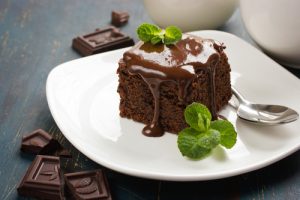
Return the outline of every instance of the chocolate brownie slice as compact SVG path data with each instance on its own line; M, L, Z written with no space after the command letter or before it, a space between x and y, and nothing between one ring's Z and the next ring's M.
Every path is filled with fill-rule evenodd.
M222 44L210 39L204 39L190 35L184 35L182 40L173 45L153 45L149 43L139 42L132 48L124 53L123 57L119 62L119 67L117 71L119 78L118 92L120 96L120 116L144 123L153 128L158 127L165 131L177 133L187 126L184 119L184 108L193 102L199 102L206 105L212 113L213 118L217 119L217 113L221 108L227 104L231 97L230 68L227 57L223 49L225 48ZM151 131L147 133L144 128L144 134L150 136L159 136L162 134L152 134Z

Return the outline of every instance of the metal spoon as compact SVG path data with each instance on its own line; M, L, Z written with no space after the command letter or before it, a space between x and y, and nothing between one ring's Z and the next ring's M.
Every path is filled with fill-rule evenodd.
M261 124L273 125L289 123L294 121L298 119L299 115L296 111L290 108L284 106L278 105L256 104L250 102L245 99L236 89L232 87L232 92L239 102L239 106L237 108L237 115L241 118L245 120Z

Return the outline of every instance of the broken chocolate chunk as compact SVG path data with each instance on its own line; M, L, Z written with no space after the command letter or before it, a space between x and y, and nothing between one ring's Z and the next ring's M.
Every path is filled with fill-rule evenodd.
M63 148L58 141L52 138L48 144L43 148L41 150L38 154L43 155L55 155L56 151L57 151L62 148Z
M128 12L116 11L112 11L111 18L111 24L112 24L118 27L122 26L128 22L129 18L129 14Z
M126 47L134 45L134 40L122 33L115 27L112 26L104 29L96 29L96 31L92 33L74 38L72 43L72 47L82 55L85 56L99 53L107 51Z
M72 157L69 151L65 149L64 148L61 144L48 133L45 131L41 129L37 129L28 135L23 137L22 142L21 149L23 152L42 155L52 155L61 157L70 158Z
M64 175L66 184L69 191L69 193L73 195L73 198L82 200L85 199L92 199L111 200L111 195L109 189L108 183L106 178L101 170L97 170L95 171L86 171L82 172L70 173Z
M62 147L63 148L59 148L54 154L56 156L63 158L72 158L72 155L70 151Z
M40 199L63 199L63 187L62 180L60 174L60 159L57 157L51 156L37 155L35 159L31 165L28 169L19 186L17 190L19 194L23 196L32 197Z
M36 154L39 154L41 151L43 149L50 143L52 139L53 139L51 135L50 135L45 131L41 129L37 129L28 135L23 137L22 140L21 150L24 152Z

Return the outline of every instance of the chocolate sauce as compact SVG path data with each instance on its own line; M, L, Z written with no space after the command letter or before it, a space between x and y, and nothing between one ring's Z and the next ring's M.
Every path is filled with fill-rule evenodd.
M210 107L213 121L217 119L217 115L215 99L215 71L216 63L211 63L210 68L209 66L206 70L208 71L209 77L209 85L210 101Z
M147 78L143 76L142 77L144 80L148 85L154 98L154 115L152 120L150 124L145 126L143 129L142 133L147 136L157 137L162 136L164 132L162 128L161 128L158 119L159 121L159 110L160 104L159 100L160 94L160 84L162 81L158 79L154 78Z
M205 40L198 37L188 35L184 35L182 40L174 45L165 45L161 44L157 45L153 45L150 43L146 43L140 42L124 54L124 60L126 61L129 73L133 75L139 74L148 85L154 99L154 114L151 123L145 126L143 130L143 135L155 137L163 135L164 131L160 126L159 121L160 105L159 101L160 95L160 85L165 81L172 81L176 83L178 87L178 97L179 101L185 102L185 98L187 94L187 89L190 84L197 76L196 70L202 70L208 73L209 77L210 108L212 113L213 119L217 118L215 102L215 68L220 58L219 54L220 48L215 47L216 43L212 40L205 39Z

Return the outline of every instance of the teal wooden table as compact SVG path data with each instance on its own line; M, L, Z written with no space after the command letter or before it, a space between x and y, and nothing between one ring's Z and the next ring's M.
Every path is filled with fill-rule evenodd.
M112 10L127 10L131 15L129 23L121 29L136 40L135 28L141 23L151 21L144 8L141 0L41 0L0 0L0 196L0 200L15 199L26 199L17 195L16 188L21 178L32 161L33 156L22 154L19 149L22 136L23 135L36 129L41 128L49 132L65 146L71 149L74 159L63 162L63 168L69 171L75 171L100 168L106 171L111 190L114 199L137 199L141 200L164 199L294 199L300 199L300 151L272 165L250 173L220 180L197 182L173 182L150 180L124 175L101 166L90 160L73 147L63 136L53 120L48 107L45 92L45 85L47 76L51 69L60 63L81 57L70 48L73 37L90 32L97 28L104 27L110 23L110 15ZM220 30L230 32L254 44L242 24L238 9L233 16ZM300 70L289 70L300 78Z

